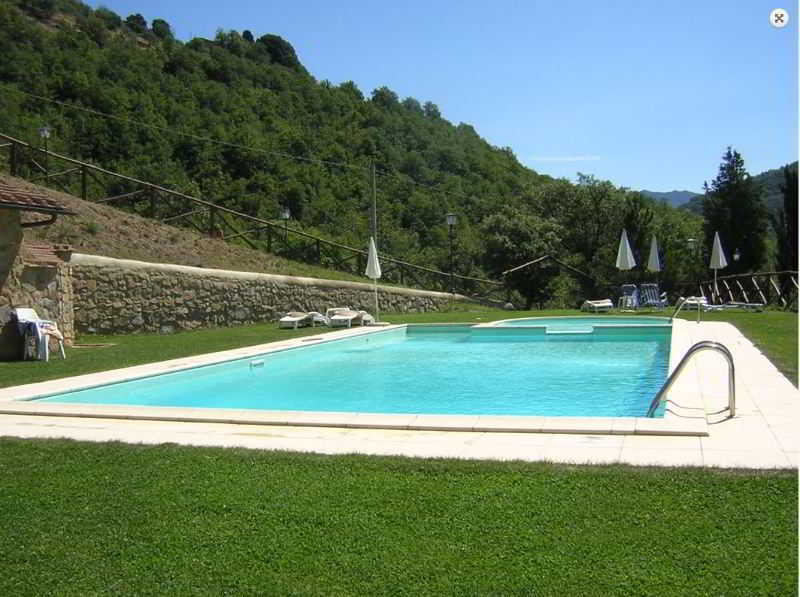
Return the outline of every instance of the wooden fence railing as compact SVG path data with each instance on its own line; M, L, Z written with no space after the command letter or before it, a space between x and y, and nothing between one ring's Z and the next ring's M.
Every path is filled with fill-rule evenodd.
M49 186L97 203L113 203L118 206L126 205L132 212L164 222L192 228L203 234L228 241L237 240L255 249L357 275L363 275L367 258L366 251L313 235L289 226L286 222L269 220L234 210L212 202L115 172L35 146L4 134L0 133L0 150L7 150L8 170L11 175ZM386 255L379 255L384 282L445 292L453 291L481 300L504 300L506 288L502 282L454 274L414 264ZM51 172L51 161L62 169Z
M778 307L787 310L796 310L798 305L798 271L772 271L722 276L717 276L716 287L713 279L700 282L682 284L677 287L686 295L702 295L715 304L730 302L761 303Z

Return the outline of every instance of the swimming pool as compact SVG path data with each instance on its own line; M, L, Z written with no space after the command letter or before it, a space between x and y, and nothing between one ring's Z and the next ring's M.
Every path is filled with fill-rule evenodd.
M669 318L663 317L633 316L621 316L608 315L604 316L576 316L542 317L523 318L503 320L493 324L502 327L542 327L554 331L571 331L577 333L590 332L597 328L629 326L638 327L671 327L671 322Z
M509 415L528 416L641 417L666 378L670 345L670 326L595 327L593 332L558 333L543 327L455 326L408 326L261 355L181 371L54 395L36 401L45 402L327 412Z

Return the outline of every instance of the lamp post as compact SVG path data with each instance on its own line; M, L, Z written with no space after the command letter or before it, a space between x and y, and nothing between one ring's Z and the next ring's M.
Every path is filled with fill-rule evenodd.
M288 245L288 221L291 217L291 213L289 207L282 207L280 214L280 219L282 219L284 223L285 239L285 244Z
M693 270L696 265L696 262L698 259L700 245L697 238L687 238L686 241L688 245L691 257L691 270ZM698 277L697 281L699 285L700 283L701 275L698 273Z
M697 252L699 252L699 245L696 238L687 238L687 243L688 243L691 256L693 257L692 262L694 265L694 260L697 256ZM700 306L698 303L697 308L697 319L696 321L699 325L700 319ZM700 282L700 275L698 275L698 283L702 296L702 285Z
M48 138L49 140L51 130L49 126L45 125L40 128L39 131L40 137L44 140L45 152L45 178L49 178L49 165L48 142Z
M692 258L692 270L694 266L694 260L697 255L696 250L697 244L697 239L693 238L687 238L687 241L691 258Z
M450 263L449 270L450 268L450 290L451 294L454 294L454 271L453 240L453 229L457 222L457 216L453 213L448 213L446 216L446 221L448 228Z

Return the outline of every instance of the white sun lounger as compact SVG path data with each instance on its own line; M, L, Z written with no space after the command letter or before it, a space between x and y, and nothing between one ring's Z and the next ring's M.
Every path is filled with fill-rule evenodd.
M581 310L586 311L590 310L594 312L608 311L613 308L613 302L607 298L608 299L596 300L585 300L581 307Z
M585 300L581 307L581 310L589 311L590 310L594 312L607 311L613 308L613 302L609 299L602 299L600 300Z
M709 310L714 308L714 306L709 304L705 296L691 296L686 298L682 306L687 309L698 309ZM682 296L680 300L678 301L682 300Z
M715 305L713 309L718 310L743 309L741 310L760 312L765 309L765 304L761 303L732 302L731 302L730 302L719 305Z
M355 325L367 325L374 322L374 318L370 314L365 311L354 310L346 307L344 308L331 308L326 311L326 315L329 321L330 327L345 327L349 328Z
M278 324L279 328L288 329L295 329L311 325L312 327L318 324L329 325L328 317L317 312L289 312L283 317L279 319Z

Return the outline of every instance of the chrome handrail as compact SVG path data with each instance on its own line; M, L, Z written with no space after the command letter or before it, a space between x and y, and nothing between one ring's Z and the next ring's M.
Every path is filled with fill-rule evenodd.
M670 320L674 319L680 311L681 309L688 300L688 298L681 298L676 306L676 308L672 315L671 314Z
M714 350L723 354L727 360L729 368L728 386L728 408L730 412L729 418L735 417L735 368L733 358L731 353L725 346L720 343L712 341L702 341L693 345L686 353L676 368L666 381L651 403L646 416L653 417L656 410L663 400L666 394L692 356L702 350Z
M684 305L688 302L691 297L687 297L680 299L673 314L671 315L670 320L674 319L678 314ZM701 306L699 303L697 306L697 323L701 322L700 321L700 314Z

